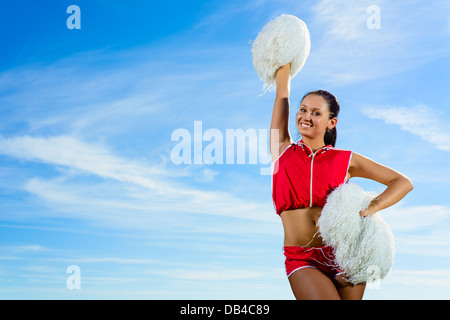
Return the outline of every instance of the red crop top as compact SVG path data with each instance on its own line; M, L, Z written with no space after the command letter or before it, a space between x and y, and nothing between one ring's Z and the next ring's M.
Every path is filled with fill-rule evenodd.
M286 210L308 207L324 207L326 198L333 189L346 182L346 178L352 154L352 152L347 150L335 149L330 145L320 148L313 153L309 146L300 141L290 145L272 164L272 192L273 202L277 215Z

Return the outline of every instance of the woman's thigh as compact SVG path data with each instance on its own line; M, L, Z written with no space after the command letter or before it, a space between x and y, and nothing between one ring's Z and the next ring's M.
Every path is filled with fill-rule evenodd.
M338 291L335 285L331 279L318 269L312 267L308 267L297 270L288 277L294 295L297 300L339 300L341 299Z
M341 275L337 275L333 281L336 288L342 300L362 300L364 294L365 288L366 285L364 284L353 285L352 283L346 281L344 277Z

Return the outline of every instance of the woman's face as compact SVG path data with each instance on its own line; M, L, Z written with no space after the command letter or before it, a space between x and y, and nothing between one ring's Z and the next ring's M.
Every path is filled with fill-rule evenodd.
M311 94L303 99L296 117L297 127L299 132L302 136L311 139L324 136L326 130L335 127L337 122L337 118L330 119L330 112L326 100L319 95Z

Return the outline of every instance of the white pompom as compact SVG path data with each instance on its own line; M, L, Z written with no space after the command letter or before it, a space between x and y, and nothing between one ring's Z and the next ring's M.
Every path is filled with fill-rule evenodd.
M359 185L348 183L337 187L328 197L318 222L320 233L325 244L334 247L337 265L344 271L344 276L353 284L369 282L384 278L393 266L395 251L394 246L394 238L390 228L378 213L367 217L359 217L359 211L366 209L375 195L364 191Z
M276 71L282 66L291 62L290 75L291 79L299 72L304 65L309 54L311 45L309 32L305 23L297 17L287 14L283 14L266 24L253 42L252 47L253 65L260 79L264 81L264 88L272 89L276 83Z

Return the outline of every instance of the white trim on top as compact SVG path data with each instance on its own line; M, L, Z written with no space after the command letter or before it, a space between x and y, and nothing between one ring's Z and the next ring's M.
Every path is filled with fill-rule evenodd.
M291 144L287 147L285 149L276 159L272 161L272 164L276 162L286 151L286 150L292 146L293 145L295 144L293 143Z
M353 151L349 151L351 152L350 155L348 163L347 170L346 170L343 183L346 183L348 181L347 176L348 172L351 162L353 154Z

